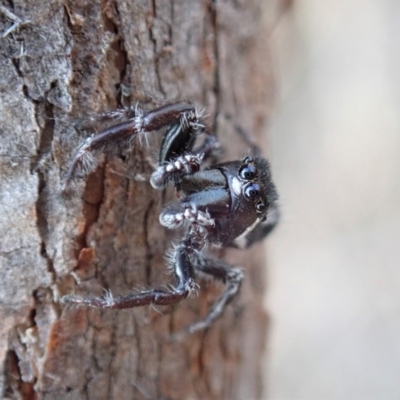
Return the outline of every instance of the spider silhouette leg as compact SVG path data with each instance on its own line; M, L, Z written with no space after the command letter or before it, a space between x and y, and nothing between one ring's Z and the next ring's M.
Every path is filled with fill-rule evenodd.
M146 137L149 132L158 130L165 127L169 127L164 137L164 141L168 139L172 143L167 146L168 150L163 158L168 161L172 159L177 147L190 150L198 130L205 128L200 121L200 117L193 104L182 102L163 106L147 112L137 108L129 110L133 115L128 121L119 123L111 126L98 133L93 135L86 139L82 145L78 148L69 165L64 181L64 189L68 184L75 174L80 170L86 172L91 169L95 164L94 153L112 148L119 144L130 142L136 137Z
M258 242L263 240L277 225L279 221L280 217L280 212L278 207L277 202L273 202L269 207L267 217L265 221L260 223L250 232L243 238L241 245L234 246L243 249L247 248Z
M201 273L206 274L223 283L226 285L226 289L220 298L214 304L205 318L186 327L174 335L174 339L178 339L186 334L191 334L195 332L209 328L217 319L221 317L228 303L239 293L243 277L243 273L241 269L230 265L222 261L204 257L198 254L196 257L196 262L192 262L196 273Z
M97 113L88 117L83 118L76 123L75 126L78 130L86 130L92 128L97 123L112 123L112 122L116 123L129 120L128 119L134 118L137 112L138 107L129 107L125 108L117 109L114 110Z
M175 247L172 255L174 273L177 280L177 286L169 290L151 290L143 291L139 293L133 292L127 294L114 297L109 291L103 296L90 296L66 295L60 301L65 304L75 304L105 309L124 309L153 304L158 305L167 305L177 303L186 298L189 294L197 289L197 285L194 280L193 268L189 256L192 250L189 242L183 242Z

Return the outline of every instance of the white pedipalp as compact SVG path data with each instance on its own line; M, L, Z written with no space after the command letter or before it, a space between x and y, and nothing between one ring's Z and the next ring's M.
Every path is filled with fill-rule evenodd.
M231 184L232 185L232 189L235 195L238 196L242 193L241 192L242 187L241 183L238 178L234 177Z

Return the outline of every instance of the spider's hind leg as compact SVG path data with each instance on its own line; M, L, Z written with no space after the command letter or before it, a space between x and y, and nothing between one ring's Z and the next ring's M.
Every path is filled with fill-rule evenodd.
M134 292L119 296L113 296L108 290L104 296L89 296L67 295L62 298L61 302L65 304L74 304L106 309L124 309L153 304L158 305L168 305L177 303L186 298L189 294L197 289L197 285L194 280L193 267L189 257L191 248L189 244L183 242L174 248L171 257L171 262L177 282L176 286L169 290L146 290L138 293Z
M261 155L262 153L261 149L251 133L242 126L238 124L233 121L234 119L232 115L226 113L225 117L232 125L236 134L244 141L249 148L249 155L253 157L257 157Z
M196 258L196 262L192 264L196 272L207 274L217 280L222 282L226 285L226 289L220 298L214 304L205 318L188 326L173 336L174 339L178 339L186 334L191 334L195 332L209 328L217 319L221 317L228 303L239 293L243 277L243 273L241 269L230 265L222 261L204 257L197 253Z
M276 201L269 206L267 217L266 220L260 223L250 232L244 237L240 243L235 243L234 247L237 247L243 249L247 248L251 246L255 243L262 241L277 225L279 221L280 215L279 208Z

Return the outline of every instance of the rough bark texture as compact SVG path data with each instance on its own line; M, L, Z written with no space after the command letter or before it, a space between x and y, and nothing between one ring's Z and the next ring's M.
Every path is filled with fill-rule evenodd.
M224 158L237 158L246 153L247 147L234 132L232 123L223 116L230 114L233 120L257 136L262 133L271 95L268 58L265 36L260 29L260 3L255 0L196 1L140 0L71 0L59 1L9 0L0 11L0 28L3 33L14 23L22 22L0 40L0 167L1 171L0 204L0 392L3 398L21 399L255 399L260 397L261 385L260 365L266 334L266 316L262 306L265 278L261 246L250 252L231 251L218 254L246 269L246 278L241 294L212 329L188 337L179 343L168 343L170 333L204 316L222 288L212 283L203 284L199 297L156 311L151 308L118 311L63 307L58 302L61 295L75 291L101 293L102 288L108 288L118 295L140 285L157 287L173 279L166 274L164 255L171 242L171 234L160 227L158 217L162 204L174 194L154 191L148 183L156 144L146 147L134 146L100 159L98 169L66 194L61 194L60 183L73 150L85 137L75 129L76 121L88 115L140 102L146 107L177 99L188 99L206 107L209 123L227 149Z

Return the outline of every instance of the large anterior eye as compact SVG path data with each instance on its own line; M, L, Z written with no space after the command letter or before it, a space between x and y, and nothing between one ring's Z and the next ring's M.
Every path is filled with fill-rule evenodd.
M249 180L253 179L256 175L256 169L254 165L253 164L249 164L244 166L239 170L239 174L241 178L245 180Z
M260 192L260 187L258 184L254 183L252 184L250 184L245 188L244 193L245 196L248 200L253 199L254 199L259 196Z

